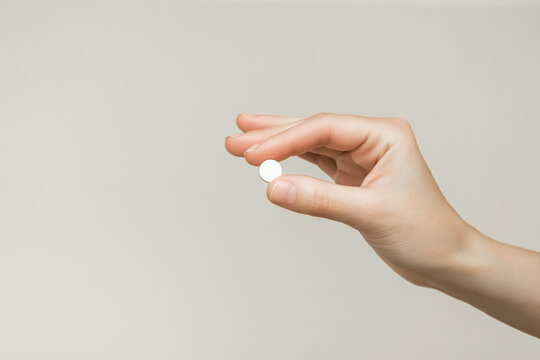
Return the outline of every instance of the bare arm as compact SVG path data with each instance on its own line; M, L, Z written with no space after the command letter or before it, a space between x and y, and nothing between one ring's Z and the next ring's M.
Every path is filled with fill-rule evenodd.
M427 282L429 286L468 303L505 323L532 335L540 338L540 253L496 241L471 228L467 236L468 248L462 252L455 255L453 264L442 270L428 275Z
M230 154L244 157L249 164L258 165L267 159L283 160L292 156L298 156L315 164L336 182L332 183L306 176L296 175L281 175L267 186L267 195L270 201L289 210L342 222L358 230L383 261L403 277L416 285L434 288L466 302L507 324L540 338L540 253L498 242L482 234L464 221L443 196L419 150L413 131L406 120L393 118L373 118L351 115L322 113L311 117L292 117L265 115L240 114L236 121L243 133L226 138L225 145Z

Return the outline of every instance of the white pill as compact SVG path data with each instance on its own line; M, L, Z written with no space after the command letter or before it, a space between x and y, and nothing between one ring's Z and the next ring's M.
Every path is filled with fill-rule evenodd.
M263 180L268 183L275 179L276 178L282 175L282 168L279 162L278 162L274 160L265 160L259 167L259 174L262 179Z

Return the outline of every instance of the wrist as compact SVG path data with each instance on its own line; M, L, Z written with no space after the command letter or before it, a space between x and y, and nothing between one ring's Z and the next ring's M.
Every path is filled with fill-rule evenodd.
M455 291L456 289L475 287L473 283L475 278L489 267L489 255L493 240L485 236L472 226L464 222L463 228L457 233L456 244L455 248L447 254L444 260L441 261L437 267L425 273L424 283L426 287L430 287L457 297Z

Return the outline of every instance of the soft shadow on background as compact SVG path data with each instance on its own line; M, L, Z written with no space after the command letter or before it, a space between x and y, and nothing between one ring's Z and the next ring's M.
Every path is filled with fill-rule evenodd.
M413 124L421 149L444 193L464 218L491 237L539 251L540 147L540 13L539 9L378 6L343 4L182 4L171 1L106 1L84 2L0 1L0 357L7 359L356 359L537 359L540 355L539 340L510 328L463 303L436 292L408 284L383 264L356 231L337 223L290 213L269 203L255 168L225 152L223 138L237 131L234 121L238 112L308 115L321 111L407 118ZM325 176L296 158L283 162L284 172Z

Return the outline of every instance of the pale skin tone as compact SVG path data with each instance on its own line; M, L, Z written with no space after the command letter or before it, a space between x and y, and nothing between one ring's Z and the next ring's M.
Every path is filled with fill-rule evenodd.
M419 149L413 132L408 122L398 118L375 118L352 115L322 113L307 117L246 114L237 116L237 125L243 132L226 138L225 145L230 154L244 157L249 164L257 166L267 159L283 160L293 156L298 156L316 165L333 179L335 183L300 175L282 175L267 185L267 197L273 203L291 211L326 218L344 223L358 230L383 261L405 279L416 285L433 288L466 302L499 320L522 331L540 338L540 253L499 242L484 235L461 218L444 197L432 175Z

